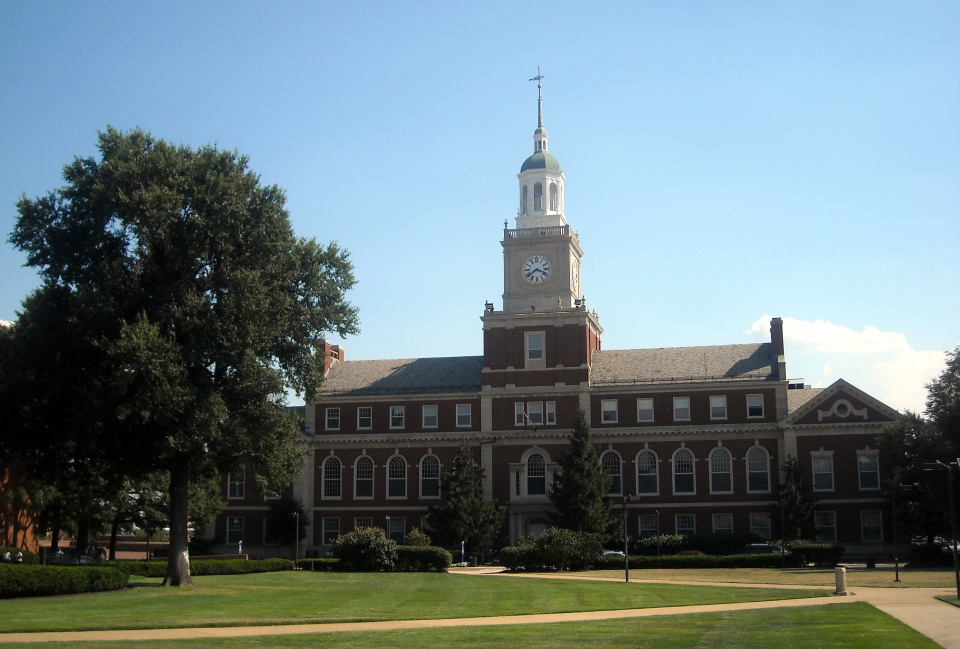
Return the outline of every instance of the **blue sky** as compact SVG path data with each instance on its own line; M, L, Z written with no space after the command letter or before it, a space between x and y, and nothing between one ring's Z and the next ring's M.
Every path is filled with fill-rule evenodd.
M61 168L75 156L94 156L97 130L141 126L157 137L194 146L211 143L246 154L264 182L284 187L297 234L338 241L352 253L359 284L349 297L360 308L362 333L343 342L349 360L482 354L481 316L486 299L501 304L503 223L514 223L519 165L532 152L536 113L535 71L541 66L549 147L566 171L566 214L584 246L583 291L601 319L605 349L723 344L766 340L769 316L784 317L789 374L821 387L841 377L897 408L924 409L924 385L943 368L943 352L960 343L960 3L949 2L453 2L44 2L5 0L0 11L0 246L0 320L14 320L23 298L38 284L36 275L7 241L20 194L36 197L62 184Z

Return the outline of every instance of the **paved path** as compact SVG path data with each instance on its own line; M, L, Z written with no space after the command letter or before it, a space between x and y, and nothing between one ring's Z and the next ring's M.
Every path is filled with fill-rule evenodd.
M0 633L0 643L43 642L77 642L153 640L326 633L352 631L379 631L464 626L486 626L636 618L640 617L805 606L820 606L865 601L914 628L947 649L960 649L960 609L935 599L935 595L952 594L953 590L944 588L855 588L849 596L729 604L514 616L400 621L207 628L156 629L105 631L16 633ZM476 569L455 571L469 574L488 575L500 570ZM658 582L712 585L759 586L754 584L718 584L714 582L671 582ZM822 590L823 586L798 586L771 585L762 587L781 588L814 588ZM652 580L634 580L640 583L652 583ZM547 578L557 578L557 575L542 575Z

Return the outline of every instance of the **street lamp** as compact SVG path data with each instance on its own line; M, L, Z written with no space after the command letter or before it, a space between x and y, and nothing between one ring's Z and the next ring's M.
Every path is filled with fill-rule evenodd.
M947 472L948 488L948 504L950 512L951 538L951 550L953 558L957 596L960 600L960 559L958 559L957 544L958 540L957 533L956 513L954 501L954 486L953 471L952 467L960 467L960 457L956 461L946 464L940 461L923 463L923 471L930 471L938 470Z
M624 549L624 560L625 582L629 582L629 548L627 526L627 505L630 500L630 496L625 494L622 496L623 512L623 527Z
M896 497L898 488L914 488L918 486L918 483L906 484L892 483L891 488L892 499L893 531L893 546L895 562L895 582L900 582L899 575L899 556L898 537L897 514L897 502Z
M297 563L299 559L299 511L294 511L293 515L295 519L295 528L294 530L295 542L294 569L298 568L297 567Z

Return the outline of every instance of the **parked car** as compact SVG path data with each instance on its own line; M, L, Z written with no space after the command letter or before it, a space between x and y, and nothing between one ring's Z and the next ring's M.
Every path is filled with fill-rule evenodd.
M679 556L690 556L701 555L705 554L701 551L697 550L686 550L678 553Z
M82 555L77 557L70 560L70 565L96 565L97 561L93 558L85 555Z
M624 559L625 557L624 552L614 551L605 551L602 555L602 559L616 559L614 558Z

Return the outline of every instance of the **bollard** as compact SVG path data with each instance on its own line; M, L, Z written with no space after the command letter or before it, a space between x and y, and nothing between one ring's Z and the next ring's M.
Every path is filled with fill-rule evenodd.
M835 576L836 586L835 595L847 595L846 584L846 567L837 567L835 570Z

